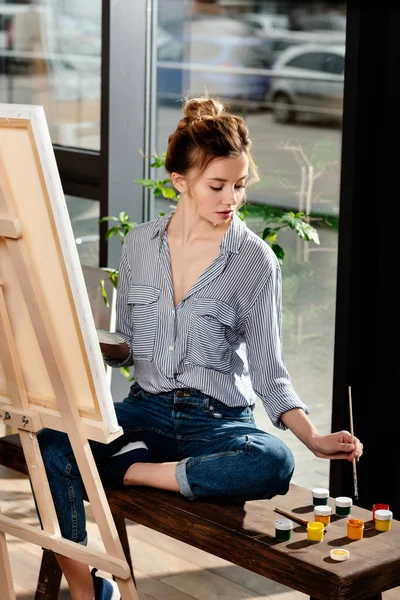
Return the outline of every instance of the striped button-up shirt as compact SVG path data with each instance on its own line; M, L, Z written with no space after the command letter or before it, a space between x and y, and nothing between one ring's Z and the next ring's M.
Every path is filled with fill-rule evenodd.
M124 362L113 360L106 361L113 367L134 365L134 375L137 382L147 391L154 394L179 388L194 388L233 407L251 405L260 398L273 424L282 429L286 428L281 419L282 413L294 408L308 409L293 389L282 352L281 327L281 269L273 251L235 215L220 245L220 253L194 284L180 303L175 306L166 228L173 213L139 225L128 233L122 248L117 295L117 332L129 345L130 355Z

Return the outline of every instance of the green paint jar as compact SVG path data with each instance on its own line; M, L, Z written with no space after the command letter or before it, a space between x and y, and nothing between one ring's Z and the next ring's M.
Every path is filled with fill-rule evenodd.
M313 504L314 506L321 505L327 505L328 503L329 494L329 490L324 488L313 488L312 491Z
M344 516L348 516L351 514L352 500L350 497L337 497L335 500L335 514L340 517Z
M278 541L287 541L291 539L292 532L293 528L293 523L291 520L283 518L284 519L277 519L275 522L275 536Z

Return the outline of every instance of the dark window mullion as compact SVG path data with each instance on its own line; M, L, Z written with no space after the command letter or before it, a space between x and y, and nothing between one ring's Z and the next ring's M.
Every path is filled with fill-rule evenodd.
M99 187L101 170L100 163L100 153L96 152L66 148L60 146L54 145L54 149L58 168L62 181L66 182L70 181L76 183Z

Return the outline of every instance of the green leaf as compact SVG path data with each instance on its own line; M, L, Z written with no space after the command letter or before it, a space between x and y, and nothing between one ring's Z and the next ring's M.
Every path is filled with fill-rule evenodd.
M130 368L126 366L120 368L120 371L124 377L130 381L130 382L135 380L135 377L130 375Z
M237 215L242 221L242 222L246 223L245 218L245 217L247 213L244 209L239 210L241 211L237 211Z
M295 230L298 236L305 241L313 241L317 244L319 244L319 238L317 230L308 223L299 218L304 214L300 213L287 212L282 215L281 220L284 223L292 229Z
M262 239L265 240L269 239L271 235L276 235L275 229L268 227L266 227L263 232L262 235Z
M164 155L160 156L155 156L153 162L151 163L151 167L154 168L160 168L165 166L165 152Z
M104 283L105 283L104 280L101 280L100 283L101 292L105 305L109 308L110 306L108 300L107 294Z
M308 223L303 222L297 226L296 229L297 234L305 241L314 241L318 245L320 244L319 237L317 230Z
M282 264L283 263L285 254L283 248L277 244L272 244L272 246L271 247L277 257L280 264Z
M118 270L113 269L109 268L103 268L104 271L108 273L108 278L114 287L116 288L118 284Z
M175 199L177 195L174 189L170 188L167 188L163 187L162 190L162 196L163 194L164 198L171 199Z
M129 215L124 211L123 211L119 213L119 220L124 223L129 221Z
M121 229L117 226L111 228L106 232L105 237L106 240L109 240L110 237L119 235L120 230Z
M112 220L114 221L118 221L118 218L114 216L106 216L101 218L100 218L98 222L100 223Z
M138 183L143 186L150 189L153 189L157 187L157 183L153 180L149 179L135 179L134 182Z

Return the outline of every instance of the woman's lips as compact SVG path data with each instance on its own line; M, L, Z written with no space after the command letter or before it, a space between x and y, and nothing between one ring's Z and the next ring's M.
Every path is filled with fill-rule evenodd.
M230 217L233 213L233 211L221 211L223 212L218 212L217 214L224 218Z

